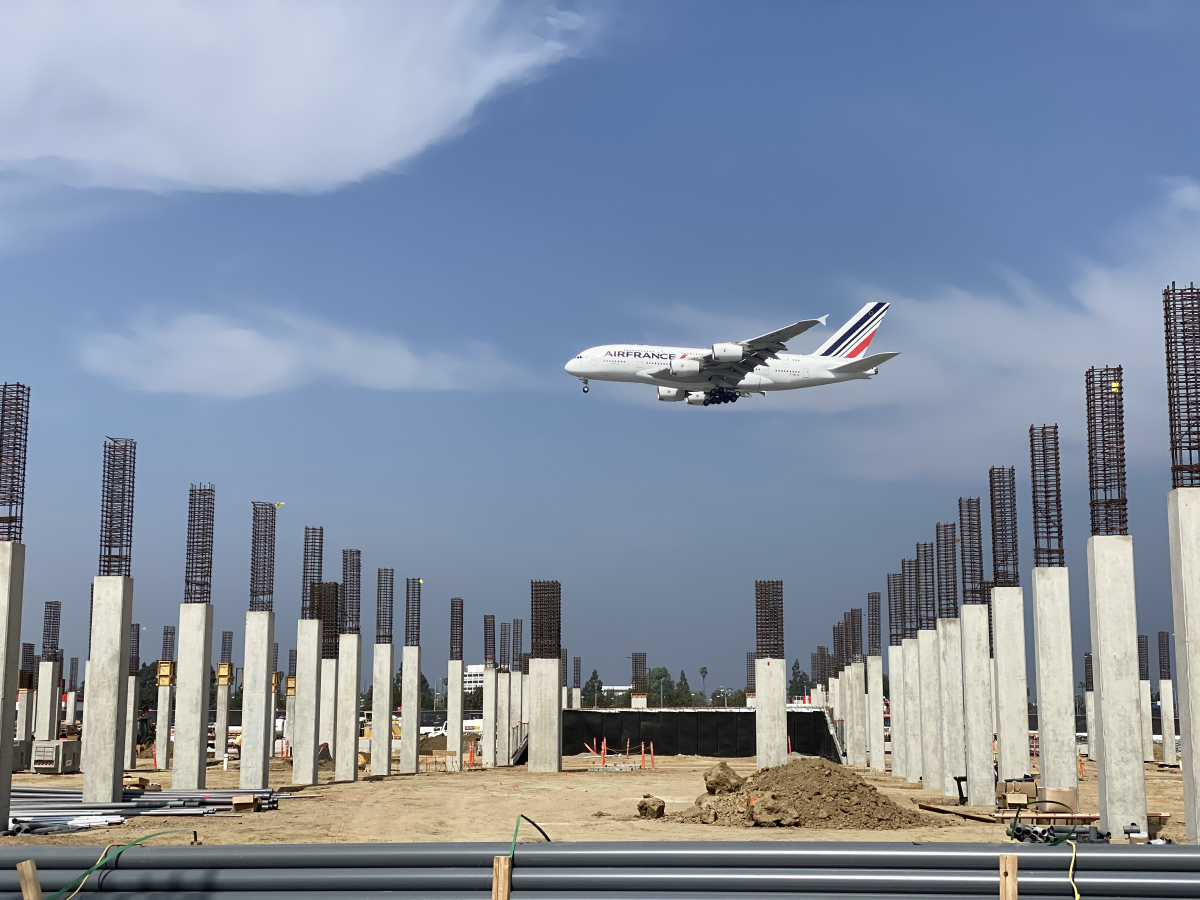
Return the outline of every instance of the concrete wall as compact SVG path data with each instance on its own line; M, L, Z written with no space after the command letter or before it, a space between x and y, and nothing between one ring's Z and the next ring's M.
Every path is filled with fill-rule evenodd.
M993 591L995 681L993 686L996 699L998 732L997 747L999 775L1002 780L1021 779L1031 774L1029 741L1028 698L1027 689L1023 589L1019 587L995 587Z
M91 653L87 670L87 740L83 748L83 801L93 803L121 802L123 792L125 719L127 710L129 643L134 581L126 576L97 576L93 581L91 638Z
M921 782L923 759L921 721L921 678L918 639L910 638L902 641L904 661L904 713L906 745L905 755L906 761L905 777L909 783Z
M528 772L559 772L562 768L562 715L558 659L530 659L529 698L530 704Z
M1148 762L1154 762L1154 747L1152 717L1151 682L1147 680L1139 680L1140 731L1142 743L1143 761Z
M923 789L941 791L944 783L942 755L941 683L938 640L936 630L924 629L918 632L918 646L920 677L920 700Z
M374 647L373 659L371 763L371 775L392 775L392 737L391 716L392 710L394 666L394 645L390 643L376 643Z
M318 776L318 756L322 685L321 622L315 618L298 621L297 634L297 657L295 705L295 723L293 727L293 784L316 784Z
M0 542L0 698L12 698L17 694L21 635L25 546L15 542ZM9 740L0 740L0 822L7 824L10 810L13 743ZM15 705L11 702L0 702L0 735L15 735Z
M1132 539L1127 536L1092 536L1087 540L1090 622L1097 735L1096 739L1100 829L1119 836L1125 826L1134 823L1144 832L1147 824L1142 744L1139 720L1137 627Z
M402 680L401 695L401 744L398 774L414 774L418 771L419 755L421 701L420 692L421 655L419 646L404 646L402 650L401 673Z
M1160 679L1160 717L1161 721L1163 757L1162 761L1164 765L1175 765L1179 762L1176 746L1173 685L1171 679Z
M496 766L496 683L497 669L493 666L485 666L483 674L482 701L483 706L480 741L480 749L482 764L485 768Z
M886 771L883 693L883 656L867 656L866 661L867 683L867 708L869 751L869 760L871 768L880 772Z
M336 760L337 733L338 659L321 659L321 679L319 737L318 744L327 744L331 756Z
M993 765L993 729L991 671L991 661L989 655L989 631L988 608L985 604L964 604L960 609L960 627L964 705L965 767L967 778L966 791L969 805L983 807L995 805L995 777Z
M761 769L787 764L787 667L785 659L755 659L755 668L757 704L755 710L757 769Z
M890 734L891 769L893 776L906 777L906 742L904 712L905 706L903 699L904 671L904 649L902 645L889 645L887 649L889 674Z
M337 755L335 759L335 779L340 782L353 782L358 780L358 759L361 665L361 634L340 634L339 639L339 669L337 724Z
M243 682L242 740L240 754L240 785L242 789L257 790L266 789L269 779L269 761L274 747L274 699L272 691L273 674L272 667L275 616L273 611L258 610L246 612ZM218 755L224 750L218 746Z
M1069 573L1066 567L1034 568L1032 583L1033 626L1039 733L1039 765L1043 788L1074 790L1078 783L1074 705L1075 700L1069 593Z
M448 753L446 760L447 769L453 771L463 771L465 762L463 756L463 677L464 665L462 660L449 660L447 680L447 710L446 745Z
M1194 844L1200 836L1200 525L1200 488L1177 488L1167 494L1167 510L1172 587L1173 622L1176 654L1176 688L1178 695L1181 747L1181 766L1183 775L1185 832L1187 841Z
M198 790L206 786L209 699L212 670L211 658L213 609L210 603L185 603L180 606L179 624L174 757L172 771L172 789Z
M966 776L964 710L961 649L961 631L959 618L943 618L937 620L936 629L938 650L941 703L941 730L943 776L942 793L948 797L958 797L958 786L955 778Z

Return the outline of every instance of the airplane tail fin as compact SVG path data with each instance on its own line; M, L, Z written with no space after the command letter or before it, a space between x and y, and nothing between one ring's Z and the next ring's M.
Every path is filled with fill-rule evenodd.
M852 359L858 358L866 351L890 304L883 302L874 302L866 305L816 351L816 355Z

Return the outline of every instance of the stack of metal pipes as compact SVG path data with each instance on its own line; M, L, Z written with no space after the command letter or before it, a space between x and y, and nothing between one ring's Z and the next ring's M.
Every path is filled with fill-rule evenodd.
M518 843L512 862L511 888L516 898L700 898L722 900L758 895L775 897L908 898L933 895L941 900L999 896L1000 854L1017 855L1020 896L1073 896L1068 878L1073 850L1068 845L735 842L629 843ZM123 900L164 900L168 897L209 900L315 900L319 897L377 898L432 897L448 900L491 897L493 857L510 855L509 843L432 844L135 846L90 876L80 893L119 894ZM1200 848L1180 845L1078 845L1073 880L1081 896L1113 898L1200 897ZM15 865L26 858L36 861L43 893L63 890L99 859L100 847L25 845L0 847L0 900L17 900L20 895Z
M275 809L278 805L278 794L270 790L247 791L231 790L147 790L139 788L126 788L119 803L83 803L81 789L33 786L12 786L8 830L18 830L28 833L43 831L60 831L121 824L130 816L150 816L209 815L232 810L234 798L259 798L259 809Z

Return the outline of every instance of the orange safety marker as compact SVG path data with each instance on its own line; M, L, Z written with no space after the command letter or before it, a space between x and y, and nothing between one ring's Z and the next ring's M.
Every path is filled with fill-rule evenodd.
M792 752L792 744L790 735L788 735L787 739L788 755L790 756Z
M627 738L627 744L625 756L628 758L630 754L630 740L631 739Z
M650 744L651 758L652 768L655 768L654 747L653 740Z
M606 755L607 751L607 741L606 736L603 740L601 752L601 767L603 768L605 764Z
M645 742L641 742L641 769L645 769Z

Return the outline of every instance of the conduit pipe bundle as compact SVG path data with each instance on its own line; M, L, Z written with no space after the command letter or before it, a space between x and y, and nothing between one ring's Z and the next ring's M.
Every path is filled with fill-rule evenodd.
M104 803L83 803L81 789L32 786L14 786L11 793L9 831L24 825L32 830L95 827L122 823L130 816L148 816L208 815L232 809L234 798L258 798L261 810L277 808L279 795L270 790L248 791L214 790L148 790L132 788L123 790L122 802Z
M513 897L546 900L589 898L700 898L719 900L754 897L869 900L926 896L945 900L998 896L1000 853L1017 854L1021 897L1073 896L1068 881L1071 847L1012 844L758 843L522 843L517 846L512 879ZM391 900L420 897L450 900L490 897L493 856L509 854L508 843L462 843L458 844L403 844L132 847L88 880L80 894L98 893L124 900L165 900L169 897L206 900L314 900L321 897ZM1090 898L1200 898L1200 848L1192 846L1079 845L1074 880L1081 895ZM15 864L28 857L37 861L43 892L60 890L97 861L99 847L0 847L0 900L20 898Z

